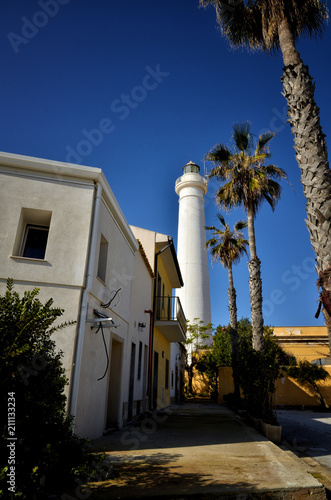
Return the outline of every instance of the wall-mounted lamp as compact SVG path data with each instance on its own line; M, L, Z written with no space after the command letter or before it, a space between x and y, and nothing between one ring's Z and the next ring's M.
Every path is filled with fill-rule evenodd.
M181 357L179 353L177 353L176 356L176 360L181 360Z
M146 327L146 323L139 322L138 324L138 328L140 332L143 332L145 327Z

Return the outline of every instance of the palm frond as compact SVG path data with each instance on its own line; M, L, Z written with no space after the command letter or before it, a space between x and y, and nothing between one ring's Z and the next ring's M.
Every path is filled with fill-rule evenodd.
M218 213L217 216L217 217L222 225L225 227L226 227L226 225L225 220L223 215Z
M266 132L262 134L261 134L258 140L258 143L256 149L255 154L258 154L264 151L266 147L270 141L275 135L275 132Z
M253 137L251 133L250 134L251 123L247 121L239 123L235 123L232 128L233 128L233 137L236 149L242 152L249 151L251 146Z
M211 161L217 164L221 164L226 163L230 160L231 156L231 152L229 150L225 145L221 144L217 144L217 145L213 147L211 151L206 154L203 159L209 161Z
M239 221L236 223L233 231L230 230L229 225L225 223L225 218L220 214L217 215L225 229L218 229L214 226L207 226L206 229L213 231L213 236L206 243L206 248L208 248L213 261L220 261L225 268L231 267L233 263L238 262L243 254L247 252L248 241L244 239L241 230L248 225L245 221Z
M232 47L244 47L250 50L260 50L271 53L279 49L278 27L286 16L289 23L291 31L295 40L303 35L312 38L322 35L328 18L327 0L255 0L240 1L236 0L199 0L200 6L207 7L213 5L216 10L216 18L221 33L229 42Z
M246 228L248 225L247 221L241 220L240 220L235 224L234 228L235 232L239 232Z

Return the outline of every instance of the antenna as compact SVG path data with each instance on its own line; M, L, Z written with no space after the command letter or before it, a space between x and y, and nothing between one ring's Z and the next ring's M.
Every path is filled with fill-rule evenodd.
M203 159L204 171L204 177L208 176L207 175L206 165L206 161L204 160Z

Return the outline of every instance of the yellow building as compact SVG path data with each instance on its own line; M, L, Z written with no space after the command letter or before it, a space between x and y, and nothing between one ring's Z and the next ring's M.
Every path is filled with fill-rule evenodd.
M279 344L286 352L296 357L297 361L306 360L312 363L322 365L330 375L326 381L317 384L324 399L327 405L331 406L331 363L328 336L326 327L299 326L301 327L274 327L273 330ZM319 406L320 402L312 386L308 384L301 384L294 379L286 376L284 376L276 381L275 406ZM228 367L223 367L219 369L219 401L224 401L224 395L233 392L232 368Z
M279 344L287 353L294 355L297 361L306 360L312 363L322 365L331 376L331 364L327 327L311 326L301 326L299 327L274 327L273 329ZM294 379L287 377L283 377L276 382L275 405L289 405L316 406L320 404L315 392L309 384L300 384ZM326 404L331 405L331 377L324 382L317 383Z
M173 294L173 290L184 286L172 238L165 235L137 227L131 226L132 231L143 247L149 263L154 274L154 287L153 308L150 312L151 320L150 326L151 330L149 358L149 379L148 389L150 409L165 408L171 404L171 391L172 377L171 362L179 364L175 367L184 379L183 364L180 364L182 345L186 340L186 319L179 298ZM177 345L178 355L170 346L175 344Z

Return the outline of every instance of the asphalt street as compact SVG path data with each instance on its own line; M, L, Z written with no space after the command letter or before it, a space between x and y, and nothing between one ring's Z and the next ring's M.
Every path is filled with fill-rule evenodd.
M295 451L299 452L302 457L304 455L309 456L331 471L331 412L323 412L311 410L277 410L277 418L282 428L282 437L283 441L287 441Z

